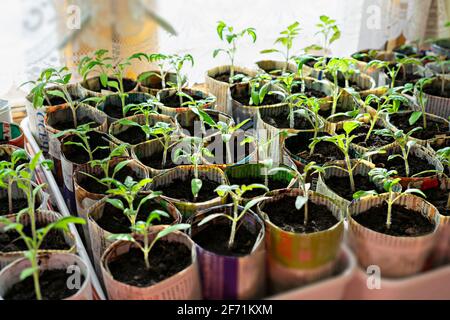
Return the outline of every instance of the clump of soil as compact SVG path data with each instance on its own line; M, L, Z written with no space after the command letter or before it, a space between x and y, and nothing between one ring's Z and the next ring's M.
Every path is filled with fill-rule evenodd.
M429 116L426 116L427 125L426 129L419 130L413 133L412 137L423 140L425 140L433 138L437 135L449 134L450 132L448 123L443 122L439 122ZM409 123L409 119L411 115L410 111L405 113L397 113L389 115L389 121L396 127L406 133L415 128L423 126L423 121L421 117L416 123L411 126Z
M308 221L306 225L304 223L304 207L299 210L296 209L295 204L296 197L287 196L275 201L264 204L263 210L268 216L271 222L285 231L297 233L311 233L326 230L338 223L338 219L336 219L330 210L325 206L316 204L310 201L308 203Z
M77 293L78 289L69 289L68 282L72 274L63 269L59 269L55 270L46 270L41 273L39 277L41 292L43 300L62 300L71 296ZM5 295L4 300L36 300L36 297L34 288L33 277L29 277L13 285ZM82 274L80 283L84 284L85 278Z
M202 187L198 195L197 199L194 200L191 189L191 181L195 176L191 175L182 178L176 178L171 182L165 185L156 186L154 191L161 191L165 196L180 200L180 201L195 202L202 202L210 200L218 196L214 190L220 185L217 181L212 181L207 177L200 172L199 177L202 181Z
M157 242L150 252L149 257L150 269L147 269L142 251L137 248L133 248L129 251L116 257L108 263L108 267L114 279L123 283L138 287L148 287L156 284L174 275L188 267L192 262L191 252L187 246L181 243L175 242L171 242L162 240Z
M347 200L352 201L354 192L351 190L350 185L349 178L348 176L342 177L332 176L325 180L326 185L337 194ZM377 188L375 184L370 180L370 177L358 174L354 176L355 188L355 192L361 190L365 191L376 190Z
M360 224L374 231L393 236L397 236L412 237L425 235L434 231L434 224L426 217L419 212L414 211L398 205L394 205L392 209L391 224L390 228L387 228L386 224L387 218L387 204L383 204L377 207L373 207L368 210L353 216L353 219Z

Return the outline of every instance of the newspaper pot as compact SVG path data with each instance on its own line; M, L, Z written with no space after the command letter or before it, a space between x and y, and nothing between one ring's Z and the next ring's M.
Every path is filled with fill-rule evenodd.
M355 90L357 93L362 94L367 96L376 86L376 82L375 81L372 77L367 74L363 73L355 73L350 76L349 80L350 84L355 84L358 88L358 90ZM344 77L340 74L338 75L339 83L344 82ZM332 82L334 81L332 77L328 74L326 76L329 81ZM347 99L353 98L351 96L351 95L347 95ZM339 88L343 89L345 88L341 87Z
M187 112L179 113L175 116L175 120L177 131L181 137L187 137L192 136L203 137L207 139L220 134L219 130L210 127L209 125L205 124L205 133L204 135L201 129L201 123L199 117L191 110L185 111ZM215 110L206 109L204 110L216 123L220 121L225 123L229 126L233 126L235 123L231 116L223 112Z
M139 162L148 172L150 177L154 177L167 171L177 166L172 160L173 147L168 149L167 154L166 164L163 169L161 165L163 156L164 147L163 146L164 142L162 138L158 139L155 139L140 143L132 147L131 152L132 158ZM155 155L161 155L161 160L159 163L159 167L157 167L148 162L147 163L147 159L153 159Z
M445 76L449 74L450 74L450 65L447 64L442 67L438 64L435 62L428 62L430 63L426 63L425 68L426 68L431 71L433 75L441 76Z
M65 253L76 253L76 244L74 236L69 232L63 232L64 239L68 249L42 249L38 252L44 254ZM37 225L45 226L56 221L61 218L61 215L55 212L46 210L39 209L35 211ZM0 270L1 270L11 263L23 257L25 252L26 251L19 251L0 251ZM20 216L20 221L24 226L28 226L30 223L30 219L28 214L24 214ZM6 216L7 219L14 222L17 221L18 216L17 214L14 214ZM6 233L5 229L5 225L0 224L0 234Z
M447 57L448 59L450 56L450 38L443 38L437 40L431 44L431 50L438 55L442 55Z
M176 206L183 216L183 218L186 218L200 210L206 209L226 203L226 196L222 197L216 196L206 201L200 202L192 202L181 199L172 198L170 195L165 194L160 197L172 203ZM169 185L176 179L181 179L190 185L190 181L185 181L194 175L194 166L190 165L182 165L167 171L153 178L153 180L149 188L156 191L161 187ZM227 180L222 170L216 166L200 165L198 169L200 179L204 180L205 178L217 183L220 185L227 184Z
M6 122L0 122L0 143L3 144L8 144L16 146L22 148L24 147L24 137L23 133L21 129L17 124Z
M317 61L313 60L303 64L302 69L302 74L305 76L311 77L320 80L324 79L324 72L323 70L314 68L314 66ZM320 57L324 57L320 55L314 55L312 56L316 59L322 58ZM326 57L325 62L327 64L330 59L330 57Z
M407 177L397 176L401 179L400 183L404 189L408 187L412 188L418 188L422 190L432 189L439 186L439 180L440 176L439 172L442 172L444 169L442 165L439 160L432 156L431 152L423 146L417 145L413 145L409 154L425 160L432 166L433 166L437 173L431 173L426 176ZM383 166L386 161L387 157L395 153L401 153L399 145L396 143L382 149L386 150L386 155L376 155L371 157L371 161L377 166ZM382 158L378 158L379 156L383 156Z
M48 95L49 99L44 101L44 105L39 108L35 108L33 104L33 95L31 92L26 98L25 105L27 113L29 120L29 125L31 133L32 133L42 150L46 153L49 151L49 139L45 124L45 119L48 107L54 107L66 105L66 102L61 98L56 96ZM73 101L77 101L85 97L77 84L70 84L66 87ZM57 87L49 87L46 91L56 90L60 89Z
M259 181L264 179L267 174L268 170L264 165L260 163L247 163L245 164L240 164L229 166L223 170L231 186L232 184L243 185L238 180L253 180L258 183L265 184ZM280 188L270 189L272 191L288 187L292 182L294 175L288 172L282 171L277 172L269 175L269 189L272 181L276 186L280 186ZM262 194L258 194L253 197L244 196L243 204ZM284 164L279 166L287 168ZM262 189L260 193L266 193Z
M93 262L97 272L100 274L101 270L101 258L106 249L114 242L108 239L112 233L109 231L101 227L97 222L104 214L109 214L105 210L107 203L107 199L111 198L111 196L107 196L98 201L92 206L87 211L88 220L87 220L89 231L89 237L91 242L90 246L91 246ZM181 214L173 204L160 197L151 201L163 207L168 214L174 219L172 224L181 223ZM146 191L141 193L145 195Z
M47 270L63 270L71 274L76 272L80 272L84 280L77 292L68 297L64 298L64 300L93 300L92 286L91 281L91 274L85 262L77 255L70 253L58 253L43 253L38 256L38 263L40 271L43 272ZM22 271L30 267L30 263L28 259L22 258L11 264L0 272L0 300L4 300L4 297L13 286L21 281L20 276ZM42 293L45 297L45 292Z
M45 117L45 127L49 140L49 153L54 163L53 171L57 182L61 185L63 181L61 162L61 141L62 137L58 138L53 136L61 131L58 127L59 123L63 122L67 119L72 119L72 113L69 106L67 104L48 108L47 109L47 113ZM94 108L84 104L82 104L76 109L77 119L79 120L84 119L88 119L87 122L94 122L95 124L91 129L102 132L106 132L107 128L107 122L106 115L102 112Z
M450 115L450 97L441 96L435 95L437 91L442 93L442 91L438 91L443 89L447 95L450 90L450 77L445 75L435 77L432 82L432 83L424 87L424 91L423 93L426 100L426 104L425 109L426 112L443 118L448 119ZM415 96L417 101L418 92L415 91ZM433 90L432 93L427 93L427 89L429 90Z
M355 253L360 264L364 269L371 265L377 265L382 272L382 277L399 277L410 276L423 270L427 259L432 252L438 235L436 231L439 221L439 217L437 209L432 205L423 199L419 197L411 195L405 195L398 200L395 204L420 213L431 221L435 223L434 229L431 233L419 236L393 236L374 231L363 226L354 220L355 216L372 208L383 204L389 194L383 194L379 196L369 196L361 198L352 202L348 208L347 218L348 222L348 232L349 242Z
M99 104L98 108L103 111L106 115L108 120L108 126L114 122L120 119L124 118L122 108L122 101L118 94L112 94L107 96L103 102ZM146 102L153 97L146 93L134 92L130 92L125 98L125 106L129 104L138 104ZM129 116L133 115L133 112L129 111L125 116Z
M48 209L48 203L49 195L40 189L36 194L36 200L35 209ZM13 183L11 187L12 199L13 203L19 200L26 201L26 197L24 193L17 185L17 183ZM8 202L8 188L0 188L0 197L1 201ZM0 213L0 216L5 216L19 213L22 208L14 210L14 207L12 212L10 212L3 214ZM37 185L33 182L30 182L35 189ZM7 203L5 207L9 207Z
M205 82L208 93L209 92L216 97L217 97L216 110L229 114L231 114L231 108L230 103L228 99L228 91L231 85L229 82L225 82L217 79L219 76L230 73L230 65L226 65L213 68L207 71L205 77ZM235 66L235 74L242 74L253 77L256 75L256 70L248 69L243 67Z
M447 128L447 132L442 132L426 140L417 138L414 137L414 133L411 137L411 139L416 141L420 145L426 146L428 142L440 137L444 137L450 133L450 125L449 121L442 117L429 113L425 113L426 119ZM387 113L386 118L386 126L390 128L395 132L399 130L392 122L391 115ZM407 130L403 131L408 131L416 127L422 126L422 118L420 118L413 126L409 126ZM396 114L412 114L413 111L400 111Z
M258 109L262 109L267 108L287 105L283 100L283 98L279 95L274 96L278 103L265 105L255 106L249 105L249 101L243 102L243 100L239 101L237 97L242 96L247 97L250 89L249 83L236 83L231 86L229 93L229 98L231 102L231 112L234 119L237 124L249 118L253 118L254 123L256 123L255 119L257 115ZM275 86L270 86L269 91L277 89Z
M174 232L163 238L164 241L180 243L186 246L191 252L191 264L179 272L155 284L145 287L139 287L122 282L114 278L109 268L109 263L115 260L122 255L127 253L133 248L138 247L134 244L126 241L117 241L110 245L102 256L101 267L104 282L108 298L112 300L197 300L201 299L201 291L197 257L194 244L190 238L185 234L181 232ZM163 226L156 226L151 228L153 232L149 235L149 243L153 240L157 233L165 227Z
M94 77L90 78L83 81L79 83L80 90L84 96L89 97L101 97L106 95L115 94L116 90L112 88L105 88L101 83L99 75ZM124 88L125 93L130 92L135 92L138 90L138 86L137 82L129 78L123 78L123 82ZM108 78L108 81L117 81L117 78Z
M369 53L370 49L365 49L367 50L362 50L351 55L354 58L358 60L356 65L360 72L364 73L372 77L376 81L377 86L385 84L385 80L383 72L381 70L374 67L368 67L368 62L374 59L385 61L395 61L395 55L393 52L378 50L374 58L366 57L360 60L354 56L357 54Z
M255 63L259 70L263 71L268 74L272 76L274 78L281 75L284 68L286 68L286 72L292 73L296 74L298 72L298 68L297 67L294 63L290 62L286 65L286 61L266 60L260 60Z
M151 74L143 80L138 83L140 93L141 92L147 93L151 95L156 96L159 91L163 89L161 80L160 76L160 72L156 70L152 70L141 73L136 79L140 79L144 74ZM168 72L165 77L166 88L168 82L176 84L177 80L176 74L173 72Z
M79 166L89 162L89 158L87 156L85 159L77 158L83 161L77 162L74 157L81 154L87 154L82 148L75 145L66 145L67 142L79 140L76 135L67 135L61 139L61 164L63 180L62 193L71 212L74 216L77 212L74 189L74 173ZM102 132L93 131L88 133L91 142L95 142L95 146L90 147L93 149L100 146L109 147L109 149L101 150L97 150L93 155L93 160L99 160L108 157L110 152L117 146L109 140L109 136Z
M162 105L159 105L158 108L161 113L168 116L175 117L179 113L183 113L189 110L189 106L180 106L179 103L176 89L166 89L158 91L157 98ZM204 105L201 109L214 109L216 102L216 97L204 91L196 89L188 88L183 88L182 92L190 96L196 100L202 100L207 98L211 98L213 100L211 102ZM171 98L177 99L177 102L173 103L169 103ZM182 101L185 102L185 100Z
M203 298L208 300L243 299L255 299L263 297L265 293L265 260L264 235L265 233L263 221L252 210L248 210L242 219L238 228L245 227L252 235L255 241L251 252L245 255L235 256L218 254L214 252L210 251L196 243L197 253L199 262L202 285ZM195 241L196 236L203 231L209 226L214 225L228 224L228 220L217 218L202 226L197 225L207 216L216 213L225 213L229 215L233 215L233 204L227 204L203 210L192 216L188 221L191 225L188 234ZM243 211L243 207L239 206L239 211Z
M135 145L151 139L147 139L144 132L138 127L120 124L120 120L117 120L109 125L109 133L113 142L119 145L127 143L133 146ZM158 122L162 122L169 123L171 127L175 128L175 124L172 118L168 116L164 115L156 114L149 114L149 125L154 126ZM123 119L134 121L140 125L144 125L146 120L145 115L141 114L137 114Z
M86 220L88 220L87 212L90 207L106 196L106 194L98 192L91 192L83 187L85 181L92 179L83 173L98 177L102 176L103 172L99 166L92 167L89 163L77 166L73 176L73 182L75 193L76 208L78 216ZM149 177L146 168L142 166L138 161L132 159L125 167L131 170L137 178L138 181ZM117 164L129 158L126 157L117 157L110 160L109 165L111 169ZM90 242L88 224L82 225L82 227L87 244L90 246Z
M331 199L345 211L352 201L347 199L337 193L327 186L326 182L334 177L348 177L347 173L337 168L333 167L325 168L324 173L320 173L318 178L316 188L316 192L325 196ZM368 176L369 171L376 167L373 163L363 160L357 159L359 160L351 160L352 166L357 165L354 169L353 174L355 176L357 175ZM341 160L342 161L336 161L326 164L329 165L334 165L339 167L346 168L345 161ZM359 190L357 185L356 187L355 192Z
M395 87L402 86L403 86L407 83L414 83L421 78L431 76L432 72L430 70L423 68L420 64L420 66L413 64L409 64L404 67L405 69L405 73L402 69L399 73L395 81ZM391 85L392 80L391 79L388 74L383 73L384 79L385 79L384 83L380 83L383 85ZM404 79L404 78L403 74L409 75L410 75L410 79Z
M265 222L266 235L265 239L267 251L267 257L269 273L269 281L273 290L277 292L284 291L330 276L334 270L338 259L337 258L340 251L344 232L344 213L346 212L329 198L316 192L309 191L309 201L315 204L326 206L328 209L338 221L337 223L328 229L322 231L310 233L298 233L286 231L271 222L268 215L264 210L266 204L276 202L289 197L296 197L303 194L300 189L281 189L265 194L270 198L258 204L258 209Z

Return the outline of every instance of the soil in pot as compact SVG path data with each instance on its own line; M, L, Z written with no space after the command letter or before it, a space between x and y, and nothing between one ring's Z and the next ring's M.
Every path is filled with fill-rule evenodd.
M16 213L23 209L28 207L28 203L26 199L24 198L15 198L17 199L13 199L12 205L13 212ZM0 198L0 216L8 215L10 213L9 210L8 198L6 197L4 198ZM39 202L38 204L36 200L35 207L36 210L39 204Z
M366 136L371 126L367 124L362 124L351 133L356 136L352 142L362 147L370 149L378 148L389 144L394 142L394 138L375 134L374 131L379 129L383 129L383 127L376 125L373 130L367 141L365 141ZM339 134L345 133L343 129L340 129L335 132Z
M184 179L177 178L171 181L169 184L165 185L156 186L154 191L161 191L165 196L187 202L198 202L202 202L210 200L218 196L214 190L220 185L218 182L210 180L210 179L201 173L199 173L199 177L202 181L202 187L195 201L191 190L191 181L194 177L193 174L188 176L184 177Z
M350 79L348 82L349 87L358 92L365 90L359 86L357 82ZM345 79L343 76L339 75L338 78L338 86L341 88L346 88ZM334 81L333 77L328 74L326 76L327 79L333 83L334 83Z
M325 180L325 184L338 195L349 201L352 201L354 192L352 192L350 186L349 177L347 176L342 177L332 176ZM354 175L355 189L357 191L361 190L365 191L376 190L377 188L375 184L370 180L370 177L358 174Z
M244 256L250 254L255 244L256 238L243 224L237 227L234 244L232 248L227 247L231 230L231 223L225 221L221 223L211 223L199 232L192 236L195 243L204 249L217 254L225 256L237 256L235 257Z
M0 233L0 252L6 252L23 251L28 249L24 242L20 237L18 233L14 229L6 232ZM70 249L69 245L67 244L63 233L59 231L55 230L51 230L44 239L40 249L45 250L66 250ZM31 236L31 224L24 227L23 231L27 236ZM46 226L46 225L42 223L37 223L37 230Z
M404 177L406 176L404 160L399 157L397 157L388 161L389 154L377 154L372 157L372 162L378 167L385 168L389 170L395 170L398 172L398 176ZM410 176L428 170L434 170L435 168L432 164L428 163L426 159L422 159L411 153L410 153L408 157L408 162L410 170ZM394 154L401 154L399 151ZM434 175L432 173L427 176Z
M128 92L132 90L136 87L136 82L131 79L127 78L124 78L123 81L124 92ZM101 81L99 81L99 86L95 88L84 88L91 90L95 92L100 92L104 90L107 90L113 92L117 92L117 89L109 86L106 86L106 87L101 84ZM117 81L117 79L113 78L108 78L108 81Z
M43 300L61 300L69 297L77 293L78 289L69 289L68 283L69 279L72 275L71 273L67 273L67 270L63 269L56 269L54 270L45 270L40 273L39 280ZM36 300L33 280L32 276L13 285L3 298L6 300ZM84 283L85 277L81 274L81 283Z
M429 85L431 86L427 86L424 88L424 92L429 95L441 97L446 98L450 98L450 91L448 90L446 90L442 91L440 84L439 86L435 85L436 86ZM446 80L449 81L450 81L450 80Z
M218 81L226 83L229 83L230 73L230 72L226 71L228 72L221 73L214 76L213 78ZM242 81L242 79L236 79L232 82L235 83L241 83ZM249 75L242 73L235 73L235 75L239 74L247 77Z
M308 88L306 85L303 93L309 98L312 97L321 98L325 98L327 95L323 92L322 91L311 88ZM301 91L301 85L294 85L292 88L292 92L293 94L302 92Z
M183 131L187 131L189 132L189 136L199 136L200 133L202 133L201 127L201 123L197 115L191 119L191 120L188 126L182 125L181 126L181 127ZM214 129L216 128L211 128L211 126L206 123L204 123L204 127L207 135L209 136L214 134L220 130ZM209 116L217 123L219 120L219 116L216 114L212 114L208 113Z
M309 201L308 204L308 223L304 225L304 209L296 210L295 203L296 197L286 196L269 203L265 203L263 210L268 216L270 221L284 231L298 233L311 233L326 230L338 223L338 221L329 209L324 205L319 205Z
M440 214L446 216L450 216L450 210L447 205L448 201L449 195L448 191L442 190L438 188L434 189L430 189L426 190L423 191L426 196L425 200L429 202L435 206L439 211Z
M236 178L229 177L230 185L236 184L237 185L243 185L260 184L265 185L265 180L263 175L258 177L254 177ZM268 188L270 191L280 189L285 189L289 184L283 181L272 179L272 175L269 175L268 180ZM263 189L258 188L253 190L245 192L245 198L252 198L263 195L267 192Z
M132 126L118 133L114 134L114 138L115 137L121 141L134 145L138 144L147 140L146 136L142 129L136 126Z
M149 256L150 270L146 267L142 251L137 248L132 248L126 253L118 256L108 263L108 267L114 279L123 283L138 287L147 287L158 283L172 276L188 267L192 262L191 252L187 246L181 243L164 241L158 241L151 250Z
M287 109L285 112L275 115L266 115L262 116L262 120L268 124L281 129L290 128L290 121L288 118L289 112ZM300 130L307 130L312 129L312 127L309 121L304 117L299 116L294 114L294 128Z
M108 148L96 150L93 154L93 159L103 159L109 156L110 152L110 142L105 134L95 131L91 131L87 134L89 138L89 144L91 147L91 149L95 149L96 147L103 146ZM80 164L88 163L90 159L88 154L85 150L80 147L75 145L71 145L71 146L65 149L64 154L65 158L73 163ZM64 140L65 142L70 141L82 143L82 140L77 136L74 135Z
M63 121L59 121L51 125L51 127L59 131L62 131L70 129L74 129L74 125L72 113L70 112L69 112L67 117ZM85 115L81 117L77 117L77 124L78 126L82 125L89 124L90 128L94 128L99 126L99 124L95 122L92 118L86 115Z
M409 104L402 102L401 101L398 110L401 111L405 111L410 109L410 108ZM378 107L378 103L374 100L370 102L370 106L376 110ZM383 104L386 98L382 97L381 98L380 104Z
M161 98L160 101L164 106L172 108L179 108L180 106L180 97L175 93L177 92L173 92L173 93L167 96ZM204 100L206 98L205 97L199 94L192 92L182 91L185 93L189 95L196 101ZM182 103L184 103L188 101L189 100L184 97L182 97Z
M316 144L313 154L311 156L309 146L313 137L313 133L305 132L307 133L300 133L295 136L285 139L285 146L290 153L302 159L306 162L314 161L318 164L323 164L330 161L339 160L343 160L344 156L337 146L330 142L322 141ZM318 136L323 136L328 134L323 133L319 133Z
M96 221L99 226L103 229L111 233L130 233L130 224L129 220L122 211L116 208L110 204L106 202L104 209L103 214L100 219ZM146 221L148 217L153 210L161 210L167 212L162 205L156 202L151 200L142 205L138 213L136 221ZM173 218L162 217L159 221L155 219L154 225L168 225L172 224L174 220ZM145 196L139 196L134 202L134 206L135 208L139 205L139 201Z
M152 71L156 74L151 75L146 79L141 82L141 85L146 88L161 90L162 89L162 84L160 76L160 72L158 72ZM170 79L171 75L167 74L165 76L165 82L167 87L167 82L171 80Z
M139 161L143 163L145 166L156 169L160 170L163 169L168 169L176 167L178 165L173 163L171 155L172 155L172 151L168 149L167 155L166 162L164 166L162 166L163 152L158 152L146 157L139 157Z
M89 176L85 176L85 178L78 182L80 186L85 190L91 193L100 194L106 194L108 187L100 183ZM139 180L138 175L133 171L131 167L125 166L115 175L115 179L123 183L128 176L132 177L134 181ZM93 175L99 179L104 178L104 174L99 175ZM109 169L111 175L112 175L115 165Z
M400 71L395 81L395 86L402 86L408 83L412 83L415 84L418 80L422 78L422 76L418 74L410 73L406 73L406 74L401 71ZM389 79L391 80L391 79L388 73L387 74Z
M330 118L332 110L331 105L326 109L320 109L319 111L319 115L326 119L330 122L335 123L342 121L349 120L353 119L353 117L345 115L345 114L337 116ZM338 101L335 114L340 113L345 113L353 110L346 108L348 109L343 109L340 101Z
M419 212L414 211L398 205L394 205L392 208L391 225L388 229L386 225L388 206L383 203L382 205L370 208L369 210L362 212L356 215L352 216L354 220L365 227L377 232L393 236L413 237L418 236L422 236L433 232L434 228L434 224L426 217Z
M250 155L254 150L251 145L247 143L243 146L240 145L240 143L236 143L236 139L234 139L233 148L232 152L233 154L231 163L237 163L241 161ZM227 147L224 142L219 153L217 149L212 153L216 156L213 158L207 157L207 160L212 162L213 160L217 164L229 164ZM241 149L244 148L244 150Z
M233 90L231 92L232 99L237 101L241 104L245 106L249 106L250 104L250 95L248 91L249 90L241 90L237 91ZM258 106L255 106L255 107L271 105L282 103L282 99L278 95L272 94L267 94L264 98L263 102Z
M0 162L3 161L11 162L11 155L7 152L4 150L0 150ZM17 167L28 162L27 160L19 160L16 165L16 167Z
M426 117L427 124L427 128L422 130L415 131L412 135L412 137L423 140L425 140L433 138L437 135L450 134L448 123L442 122L438 122L434 119L428 116ZM406 113L399 113L391 114L389 119L390 123L399 129L404 131L405 133L417 127L422 127L423 125L422 118L419 119L412 127L409 123L410 112Z

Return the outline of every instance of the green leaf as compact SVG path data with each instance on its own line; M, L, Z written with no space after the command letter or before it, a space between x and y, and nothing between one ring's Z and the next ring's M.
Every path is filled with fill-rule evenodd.
M377 195L378 193L374 190L367 191L362 190L355 192L353 195L353 199L359 199L359 198L371 195Z
M347 135L350 135L350 133L361 125L362 124L358 121L347 121L343 123L343 128Z
M208 222L220 217L225 217L229 219L231 218L227 215L222 213L218 213L216 214L211 214L202 219L198 224L198 226L204 225L204 224L208 223Z
M134 237L130 234L110 234L107 238L108 240L113 241L118 241L116 240L124 241L135 242L135 241Z
M124 207L122 201L119 199L115 199L109 198L105 201L110 204L116 208L123 211L124 209Z
M245 211L249 210L250 209L258 203L267 199L270 199L270 197L259 197L251 200L245 205L244 210Z
M297 196L295 202L295 206L297 210L300 210L305 204L308 200L308 198L304 196Z
M21 271L20 276L20 280L22 281L33 275L35 272L39 272L39 271L38 267L30 267Z
M413 111L409 119L409 125L411 125L411 126L415 124L420 118L422 116L422 112L420 111Z
M176 224L168 227L167 227L159 232L156 237L155 241L160 239L176 231L179 231L188 229L192 226L189 224Z
M202 180L197 178L195 178L191 180L191 190L194 197L197 197L200 190L202 186Z

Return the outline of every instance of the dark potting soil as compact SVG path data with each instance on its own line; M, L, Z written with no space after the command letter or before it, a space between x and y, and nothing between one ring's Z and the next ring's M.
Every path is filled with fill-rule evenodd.
M59 269L55 270L46 270L40 273L39 279L41 292L43 300L61 300L69 297L77 293L78 289L69 289L68 282L72 274L63 269ZM34 288L33 277L29 277L13 285L8 292L4 295L5 300L36 300L35 292ZM81 284L85 282L85 277L81 274Z
M426 196L426 200L431 203L438 209L440 214L446 216L450 216L450 210L448 206L447 206L449 195L448 191L446 191L439 189L429 189L423 191Z
M333 176L328 179L325 179L325 183L329 188L342 197L347 200L352 201L354 192L351 190L349 178L348 176L342 177ZM355 189L357 191L361 190L365 191L376 190L376 185L371 181L369 177L357 174L358 175L354 175Z
M123 82L124 92L128 92L132 90L136 87L136 82L131 79L125 78L124 77ZM100 86L94 90L94 88L86 88L88 89L96 92L100 92L103 90L107 90L112 92L116 92L118 91L114 88L109 86L103 86L99 80L99 82ZM108 81L117 81L117 79L113 78L108 78Z
M79 185L85 190L91 193L100 194L106 194L108 187L102 184L90 177L87 176L79 181L78 180ZM128 176L132 177L135 181L139 179L138 175L128 166L124 166L115 176L115 179L123 183ZM113 173L114 167L110 167L110 176ZM100 176L95 176L100 179L104 178L104 173Z
M213 77L215 80L220 81L225 83L229 83L230 74L229 72L225 72L217 75ZM239 83L243 81L240 79L236 79L232 82L235 83ZM239 73L237 74L241 74L243 73ZM247 75L245 74L245 76L249 76Z
M184 180L179 178L175 179L167 185L157 186L154 191L161 191L166 196L183 201L194 202L194 200L191 189L191 180L195 177L192 175L184 178ZM218 182L212 181L201 173L199 173L199 177L202 181L202 187L195 202L202 202L210 200L218 196L214 190L220 185Z
M327 96L325 93L319 90L316 90L312 88L305 87L305 89L303 93L308 97L311 98L309 97L323 98ZM301 91L301 85L295 85L294 87L293 85L292 92L293 94L302 92Z
M180 102L180 97L175 93L174 93L170 95L162 98L160 101L164 106L173 108L177 108L181 107ZM194 94L190 94L186 92L188 94L196 101L205 100L203 99L205 98L200 95ZM184 97L182 97L182 103L187 102L187 99Z
M0 233L0 252L6 252L21 251L28 250L24 242L16 231L11 230L11 231ZM40 249L45 250L53 249L54 250L66 250L70 249L69 245L66 242L63 233L59 231L55 230L51 230L44 239ZM26 225L23 230L27 236L31 236L31 225ZM39 229L46 226L38 223L36 227Z
M171 155L173 155L172 154L171 150L168 150L167 155L166 162L163 168L162 163L163 155L163 151L156 153L155 153L148 157L139 157L139 161L140 161L145 165L151 168L158 169L168 169L176 167L178 165L173 163Z
M108 140L106 135L96 131L92 131L88 133L89 140L89 144L92 150L100 146L108 147L108 148L96 150L93 154L93 158L96 160L105 158L109 156L110 152L110 141ZM70 145L63 152L66 159L74 163L79 164L83 164L89 162L90 159L88 153L82 148L78 146L74 145ZM70 141L77 142L81 143L83 141L77 136L72 135ZM69 139L65 139L66 143Z
M349 87L358 92L365 90L359 86L356 81L349 80ZM338 86L341 88L345 88L345 78L339 76L338 79ZM327 79L333 83L334 83L333 77L327 74L326 77Z
M188 267L192 262L191 252L187 246L181 243L164 241L158 241L151 250L149 256L150 270L146 267L143 254L141 250L137 248L132 248L129 252L120 255L108 263L109 270L115 280L134 286L141 287L147 287L158 283L174 275Z
M59 121L59 122L53 124L52 127L57 130L62 131L75 128L74 125L72 114L70 113L68 117L63 121ZM90 126L92 128L96 127L100 124L94 122L94 120L87 116L84 116L80 118L77 118L77 126L83 125L86 124L91 123Z
M135 145L140 143L146 141L146 136L142 129L140 127L132 126L119 133L113 135L121 141L128 143L132 145Z
M235 236L234 244L232 248L228 248L228 244L231 231L231 223L224 222L222 223L211 223L199 232L192 236L193 241L198 245L204 249L217 254L227 256L244 256L252 252L256 239L256 235L252 234L243 224L238 225Z
M351 133L357 136L353 139L353 143L363 147L371 149L381 147L389 144L394 142L394 138L381 135L374 134L374 131L383 128L377 125L376 124L373 130L367 141L365 141L366 136L371 126L367 124L362 124ZM335 132L339 134L345 133L343 129L340 129Z
M436 135L449 134L450 132L448 124L436 121L427 115L426 119L427 125L426 129L419 130L413 133L412 137L423 140L434 138ZM415 124L411 126L408 120L412 113L407 113L401 113L391 114L389 120L393 125L399 129L403 130L405 133L417 127L423 127L423 121L421 117Z
M322 141L316 144L312 155L310 155L310 151L309 146L313 137L313 133L300 133L295 136L289 138L285 140L285 145L287 149L294 155L302 159L307 163L308 162L314 161L318 164L323 164L330 161L339 160L343 160L344 156L337 146L330 142ZM323 133L319 133L318 136L322 136L326 134Z
M398 109L399 111L403 111L410 110L410 106L406 103L400 102L400 105ZM370 102L370 106L374 108L376 110L378 107L378 103L374 100ZM382 97L381 98L380 104L382 104L386 98Z
M185 131L189 131L189 136L198 136L203 133L202 132L201 127L201 123L197 115L195 117L191 119L190 124L186 126L181 124L181 128ZM212 127L206 123L204 123L204 128L206 132L206 135L210 136L211 135L217 132L218 132L218 130L214 128L210 128ZM210 114L209 112L209 116L217 123L219 120L219 116L216 114Z
M103 229L112 233L130 233L130 224L129 220L122 211L116 208L107 202L105 205L104 212L100 219L96 221L99 226ZM150 214L154 210L161 210L167 212L160 204L155 201L150 200L143 204L138 212L137 221L146 221ZM154 220L153 225L168 225L172 224L174 220L173 218L161 217L160 221ZM139 205L139 201L144 197L140 195L134 202L135 209Z
M287 111L276 115L267 116L269 115L262 116L262 120L268 124L273 126L277 128L283 129L290 128L290 119L288 119L289 112ZM312 127L309 121L304 117L299 116L294 114L294 128L297 129L312 129Z
M341 115L330 118L332 110L331 106L327 109L320 109L319 111L319 115L323 117L329 121L329 122L336 123L338 122L352 119L352 117L350 116L345 115ZM340 113L345 113L353 110L344 109L343 110L341 105L338 101L336 108L336 110L335 114Z
M313 203L309 200L308 205L308 221L307 225L304 225L304 207L299 210L296 209L295 204L296 197L285 196L279 199L279 200L265 204L263 210L269 217L271 222L285 231L299 233L311 233L326 230L338 223L338 219L335 218L330 210L326 206Z
M102 111L110 117L116 119L121 119L125 117L129 117L134 115L137 113L136 112L131 110L126 113L124 117L122 106L121 108L121 105L109 104L105 104Z
M404 163L404 160L399 157L397 157L388 161L389 154L377 154L372 157L372 162L378 167L385 168L389 170L395 170L398 172L398 176L405 177L406 175ZM425 160L427 159L422 159L410 153L408 157L408 162L410 170L410 176L428 170L433 170L436 168ZM422 175L427 176L434 175L432 172L428 175Z
M360 224L374 231L393 236L403 236L410 237L426 235L434 230L434 224L426 217L419 212L414 211L398 205L394 205L392 209L391 224L390 228L387 228L386 224L387 216L387 203L376 207L373 207L368 210L353 216L353 219Z
M3 161L11 162L11 156L9 153L4 150L0 150L0 162ZM16 165L17 168L20 165L24 164L28 162L27 160L19 160Z
M245 106L249 106L250 104L250 96L248 92L244 90L240 91L242 92L237 93L232 91L232 98L240 103ZM272 94L267 94L264 98L263 102L259 105L262 106L273 105L277 104L282 103L282 102L281 98L277 95Z
M423 77L418 74L408 73L406 73L406 76L400 71L398 76L395 81L395 86L402 86L408 83L412 83L415 84L418 80L422 78ZM389 78L389 73L388 76Z
M435 96L447 98L450 98L450 91L448 90L444 90L443 92L440 86L428 86L424 88L424 92L430 95Z
M242 146L234 140L232 154L232 163L237 163L249 156L254 150L253 148L251 149L248 143ZM208 161L217 164L229 164L228 157L228 151L225 143L223 143L221 148L216 148L212 150L212 148L208 148L214 154L214 158L206 157Z
M449 147L450 145L450 139L446 139L442 140L443 139L437 139L439 140L435 140L430 143L431 148L435 151L437 151L440 149L444 149L442 148Z
M231 185L235 184L240 186L243 185L260 184L265 185L264 176L256 177L235 178L227 176ZM269 174L268 181L268 188L270 191L280 189L284 189L289 185L286 182L273 179ZM247 191L244 195L245 198L253 198L262 195L266 193L265 189L256 188L250 191Z
M12 202L12 211L13 213L17 213L28 206L27 200L25 199L14 199ZM8 200L8 198L0 198L0 216L2 216L10 214Z

